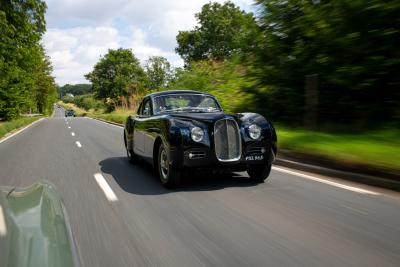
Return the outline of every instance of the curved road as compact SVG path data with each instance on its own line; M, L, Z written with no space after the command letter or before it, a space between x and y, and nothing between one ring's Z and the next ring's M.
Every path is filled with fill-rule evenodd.
M0 143L0 185L27 186L39 180L47 180L53 183L62 196L69 216L83 266L347 266L400 266L400 194L395 192L316 175L275 167L266 183L254 184L248 181L245 173L238 173L231 177L224 177L194 174L177 190L172 191L162 188L150 167L130 165L125 156L122 134L122 128L87 118L63 118L63 109L57 109L55 117L42 120L13 137Z

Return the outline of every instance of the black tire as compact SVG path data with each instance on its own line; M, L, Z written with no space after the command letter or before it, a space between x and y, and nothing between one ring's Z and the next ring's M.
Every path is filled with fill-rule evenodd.
M263 183L268 177L271 171L271 164L266 164L268 165L250 165L247 171L248 175L249 175L251 180L256 182L259 183Z
M128 149L127 144L127 142L125 134L124 135L124 141L127 154L128 159L131 164L133 164L137 163L138 159L137 156L132 149Z
M158 154L157 167L160 180L163 186L167 188L174 188L180 184L181 180L181 173L177 170L174 169L170 167L169 161L168 154L163 144L161 144L158 150Z

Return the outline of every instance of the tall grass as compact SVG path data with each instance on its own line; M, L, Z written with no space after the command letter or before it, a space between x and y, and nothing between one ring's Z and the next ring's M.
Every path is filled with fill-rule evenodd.
M4 122L0 122L0 138L4 136L8 133L12 131L25 126L37 120L42 117L22 117L24 118L20 118L13 120Z

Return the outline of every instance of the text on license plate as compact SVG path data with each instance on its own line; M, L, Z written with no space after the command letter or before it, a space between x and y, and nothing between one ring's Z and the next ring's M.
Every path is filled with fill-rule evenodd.
M253 155L251 156L246 156L245 159L246 161L250 161L263 160L263 155Z

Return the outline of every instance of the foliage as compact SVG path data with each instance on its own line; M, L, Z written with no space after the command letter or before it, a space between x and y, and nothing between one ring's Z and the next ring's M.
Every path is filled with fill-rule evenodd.
M53 106L57 98L57 94L55 82L53 77L51 76L52 68L49 58L45 55L43 51L42 52L41 61L39 65L38 65L35 89L35 100L37 107L38 112L44 114L49 114L52 112Z
M363 164L382 168L386 168L396 170L400 170L400 156L399 151L400 143L398 137L400 133L398 129L387 129L376 131L371 131L355 134L345 134L322 132L309 131L302 129L289 128L278 124L277 128L278 142L278 146L282 149L286 149L306 154L319 156L339 162L347 162L347 164Z
M129 115L121 115L110 113L106 113L108 114L90 114L89 117L95 118L99 119L116 123L123 124L125 123L128 116Z
M93 95L80 95L82 96L77 96L73 98L73 103L77 105L77 106L86 110L94 109L95 110L104 109L105 107L105 105L103 101L94 99Z
M224 110L228 112L243 111L244 107L247 110L251 110L255 107L250 105L253 96L245 89L251 87L251 83L248 79L244 78L249 67L239 64L240 59L235 57L225 61L211 61L207 60L194 62L189 67L184 70L179 70L176 74L176 81L172 82L168 87L168 89L182 89L204 91L212 94L216 96L220 102Z
M128 116L134 113L135 112L131 109L124 109L118 108L111 112L111 113L106 110L102 109L95 110L91 109L92 110L86 110L79 107L76 104L72 103L65 103L61 101L57 103L67 109L70 109L74 110L78 117L79 116L86 116L113 122L123 124L126 120Z
M51 103L55 98L55 86L53 78L50 76L51 68L50 63L40 43L41 38L45 30L45 21L44 17L46 8L45 2L38 0L3 0L0 6L0 113L0 117L7 119L17 118L21 112L25 112L29 110L45 113L49 113L51 108Z
M59 89L59 92L61 96L65 96L67 94L71 94L74 96L88 94L92 92L92 85L90 84L78 84L70 85L72 84L67 84L63 86L62 85Z
M118 105L122 97L129 99L130 95L144 91L146 82L146 75L139 62L130 49L118 48L120 49L114 50L110 49L106 55L100 59L100 60L94 67L93 71L85 75L86 79L91 81L96 97L105 100L109 99L114 107Z
M195 15L199 25L190 31L180 31L177 37L178 46L175 51L187 62L207 59L218 60L226 58L235 53L245 53L252 50L257 45L257 41L260 37L259 30L252 13L246 13L236 6L231 2L225 2L224 4L214 3L205 4L202 8L201 12Z
M171 79L172 75L172 71L171 66L167 59L163 57L159 56L151 56L146 62L145 67L145 71L147 75L148 80L147 85L149 89L159 89L167 85Z
M13 120L4 122L0 122L0 138L13 131L19 128L21 128L39 119L41 117L23 117Z
M398 72L400 68L400 17L400 1L358 0L310 1L290 0L286 1L274 0L257 0L260 11L259 21L263 31L263 45L257 54L256 72L252 74L260 81L254 91L259 97L258 106L265 111L269 110L279 120L301 122L305 103L304 83L306 75L318 74L318 84L319 104L318 113L321 121L337 122L339 118L342 123L357 122L359 126L366 126L373 120L393 120L398 113L399 99L398 87L400 83Z

